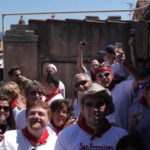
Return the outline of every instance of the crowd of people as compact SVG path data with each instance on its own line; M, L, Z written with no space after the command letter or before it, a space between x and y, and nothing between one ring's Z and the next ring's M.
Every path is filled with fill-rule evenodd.
M150 137L150 124L148 120L150 119L150 69L148 64L145 60L143 63L137 61L135 42L133 37L130 38L129 44L132 57L131 58L131 65L126 60L124 51L122 47L114 45L108 45L102 50L98 51L98 55L100 55L104 58L101 62L97 59L92 59L89 70L84 63L83 54L87 45L87 41L81 41L78 46L77 63L77 72L72 79L73 80L74 94L71 98L67 99L65 92L65 84L57 77L57 67L53 64L48 64L45 69L46 73L40 81L28 79L27 77L23 76L20 68L11 68L8 73L9 80L1 84L0 89L0 150L130 150L150 150L150 145L149 141Z

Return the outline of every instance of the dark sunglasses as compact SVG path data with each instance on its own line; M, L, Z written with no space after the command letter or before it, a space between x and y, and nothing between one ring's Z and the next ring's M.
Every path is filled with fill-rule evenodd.
M0 106L0 111L2 109L7 112L10 111L10 107L8 106Z
M81 81L80 81L74 85L76 87L74 88L78 88L81 84L82 86L85 85L87 82L87 80L83 80Z
M97 76L101 78L106 77L107 77L111 74L109 72L105 72L103 73L99 73Z
M99 108L105 104L104 101L101 101L97 102L85 102L85 106L89 108L93 108L91 107L95 108Z
M39 91L31 91L29 94L32 96L36 96L38 94L39 95L43 95L43 92Z
M142 83L138 83L138 89L145 89L143 88L149 89L150 87L150 81L148 82Z

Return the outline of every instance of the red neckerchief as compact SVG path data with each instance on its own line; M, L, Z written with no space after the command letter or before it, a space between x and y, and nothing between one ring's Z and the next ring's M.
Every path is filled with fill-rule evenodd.
M141 97L141 99L139 101L140 104L146 107L148 107L148 104L146 99L144 98L146 97Z
M63 128L64 127L59 127L54 124L53 120L51 120L51 123L56 130L56 135L60 134L59 133Z
M101 128L96 132L98 133L94 133L94 130L86 124L85 118L82 118L82 119L77 122L77 123L81 129L82 129L88 133L92 135L91 140L92 140L96 137L101 137L106 131L110 129L112 125L107 121L107 119L104 120L104 124L103 124L102 128Z
M59 94L61 94L60 90L56 89L58 90L55 91L51 94L46 96L46 100L47 102L51 100L51 98Z
M27 127L23 129L22 128L22 132L24 135L28 140L33 142L37 144L37 145L40 144L45 144L47 141L48 136L49 138L49 134L47 130L47 128L44 133L41 137L41 139L38 139L28 131Z
M12 100L11 104L11 108L13 108L13 109L17 106L16 99Z

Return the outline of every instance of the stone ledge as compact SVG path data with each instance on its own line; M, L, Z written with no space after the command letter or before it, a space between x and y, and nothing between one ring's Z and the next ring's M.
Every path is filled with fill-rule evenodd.
M12 36L18 35L22 35L22 36L26 35L24 36L28 35L30 35L28 36L32 35L30 36L35 35L35 31L31 30L15 30L17 31L12 30L8 30L5 32L5 36L9 36L14 35Z
M12 26L11 24L11 29L12 31L21 30L30 30L30 26L28 25L23 25L13 24Z
M19 35L13 35L11 36L4 36L4 41L6 42L10 41L13 42L11 41L16 42L37 42L38 41L38 37L40 36L36 35L29 36Z

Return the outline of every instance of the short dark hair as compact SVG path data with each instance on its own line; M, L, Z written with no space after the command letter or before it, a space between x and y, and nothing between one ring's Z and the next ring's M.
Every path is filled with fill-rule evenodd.
M67 101L63 99L58 99L54 101L53 101L50 106L50 107L52 111L53 112L59 109L61 109L65 106L67 106L68 108L69 104L68 101Z
M71 114L71 107L69 106L69 102L64 99L58 99L54 101L53 101L50 106L50 107L53 113L54 112L57 110L60 110L64 108L65 107L67 107L67 114L69 115L68 118Z
M149 76L150 76L150 69L144 68L139 68L137 71L139 81L140 80L144 79Z
M8 75L9 77L13 76L14 71L19 70L21 69L18 67L14 67L16 68L12 68L8 71Z
M59 84L59 80L57 76L55 75L57 74L48 73L46 77L46 81L45 79L46 83L50 84L54 84L58 89Z

